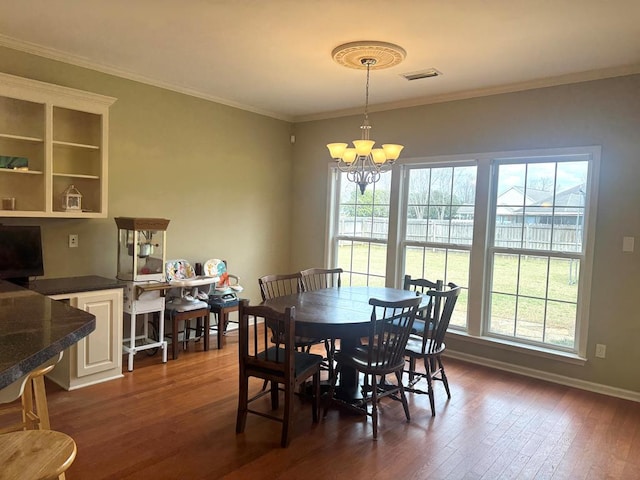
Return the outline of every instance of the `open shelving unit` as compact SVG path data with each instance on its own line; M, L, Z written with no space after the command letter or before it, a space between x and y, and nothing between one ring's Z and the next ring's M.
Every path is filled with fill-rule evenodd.
M28 169L18 169L0 168L0 198L15 198L16 210L0 210L0 217L44 217L107 218L108 115L110 106L115 102L115 98L0 73L0 156L28 158ZM82 195L82 210L65 211L63 204L63 193L72 184Z

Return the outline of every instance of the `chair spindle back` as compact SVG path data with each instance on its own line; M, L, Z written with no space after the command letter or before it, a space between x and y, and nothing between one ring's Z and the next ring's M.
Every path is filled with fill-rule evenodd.
M404 352L418 308L421 302L421 296L397 302L387 302L373 298L368 303L373 306L368 339L368 364L386 368L404 365Z
M289 274L273 274L260 277L258 280L263 301L278 297L302 292L302 277L300 272Z
M302 277L301 278L304 291L312 291L327 288L337 288L341 287L341 274L344 272L342 268L327 269L321 268L310 268L300 272Z

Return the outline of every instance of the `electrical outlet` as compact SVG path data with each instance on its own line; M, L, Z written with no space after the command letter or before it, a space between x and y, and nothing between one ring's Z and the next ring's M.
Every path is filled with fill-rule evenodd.
M602 344L596 344L596 348L595 355L597 358L605 358L606 356L606 345Z
M78 235L76 234L70 234L68 238L68 244L70 248L73 248L78 247Z

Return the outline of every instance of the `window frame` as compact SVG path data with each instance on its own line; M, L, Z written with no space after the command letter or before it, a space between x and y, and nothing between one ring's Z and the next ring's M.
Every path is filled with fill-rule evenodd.
M595 230L601 147L567 147L567 148L506 152L496 155L490 160L490 181L485 254L485 277L483 283L483 306L481 324L481 332L482 336L509 343L513 342L522 347L544 351L548 350L560 354L576 355L581 358L586 358L586 352L588 336L589 310L588 300L590 296L593 266L593 250L595 239ZM515 165L558 162L562 157L566 157L565 161L578 160L578 157L585 157L579 160L589 161L588 173L585 188L585 199L583 221L583 253L566 253L553 250L552 244L548 250L502 247L495 247L494 242L498 192L498 166L510 164ZM493 271L491 257L496 253L507 253L542 256L549 258L576 258L580 260L580 277L577 294L575 332L575 343L573 348L557 347L542 345L538 342L502 336L489 331L491 286Z
M601 154L601 146L577 146L573 147L548 148L409 158L398 161L386 175L391 175L390 186L389 229L387 237L387 253L386 286L401 288L405 271L404 254L408 194L409 170L417 168L476 165L476 194L472 245L459 245L462 249L470 248L467 325L466 331L452 329L451 334L463 336L471 342L499 347L567 361L571 363L583 364L586 360L589 318L589 308L593 271L593 263ZM491 228L493 229L492 208L496 163L505 160L529 159L539 157L542 163L546 157L578 156L583 154L590 163L588 177L585 189L587 196L583 221L584 239L584 249L578 292L575 346L571 351L545 347L488 335L488 298L491 286L491 270L488 266ZM337 267L339 199L340 189L340 173L334 165L330 166L326 252L327 266ZM443 246L451 249L451 243ZM370 238L360 240L371 242Z
M338 260L339 244L341 240L385 246L387 253L387 257L385 263L385 276L381 277L371 273L369 264L365 274L368 285L370 277L383 278L385 286L393 286L388 283L389 274L388 269L389 262L388 262L390 243L391 228L389 227L387 233L387 238L383 239L372 237L349 235L340 234L339 228L340 220L340 202L343 173L335 165L331 165L330 170L328 191L330 192L327 218L329 226L328 231L328 246L326 254L326 265L330 268L336 268L338 265ZM342 278L343 284L350 284L351 276L355 273L349 269L343 267L344 271ZM391 184L393 181L393 176L390 182L389 215L389 224L391 224L392 209L394 208L392 197L393 188ZM363 272L355 272L356 275L363 275ZM373 185L368 185L369 189L373 188Z
M452 168L476 167L476 185L478 165L477 160L468 156L461 158L456 156L455 160L447 161L447 157L437 157L427 162L415 162L402 166L402 200L400 204L397 243L397 257L398 271L395 285L402 285L406 269L406 247L435 248L449 251L456 250L469 252L469 270L467 280L469 282L471 275L471 258L473 249L474 239L469 244L448 242L436 242L409 240L405 238L408 224L409 202L409 187L411 171L423 169ZM462 328L451 324L450 328L467 332L469 323L469 316L467 310L466 327ZM469 293L469 283L463 287ZM477 192L473 202L478 202ZM473 235L475 235L475 216L474 223Z

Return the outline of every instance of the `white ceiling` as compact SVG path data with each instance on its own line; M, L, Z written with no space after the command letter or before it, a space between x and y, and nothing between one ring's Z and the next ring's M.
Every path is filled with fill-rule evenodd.
M364 103L365 72L340 66L331 59L331 51L339 44L361 40L377 40L398 44L407 51L407 58L399 66L371 72L370 99L372 110L412 105L595 78L640 72L640 0L151 0L0 0L0 44L213 100L282 119L298 121L360 111ZM432 67L444 73L440 77L409 82L399 75Z

